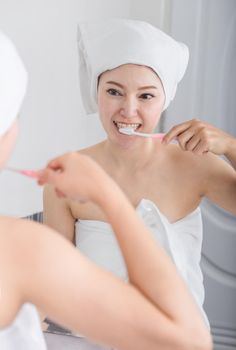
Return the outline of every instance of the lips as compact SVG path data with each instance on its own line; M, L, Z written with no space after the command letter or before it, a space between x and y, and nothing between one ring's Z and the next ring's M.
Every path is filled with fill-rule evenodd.
M131 128L135 130L136 130L141 127L142 124L140 123L126 123L117 121L113 121L114 125L116 126L118 130L122 128Z

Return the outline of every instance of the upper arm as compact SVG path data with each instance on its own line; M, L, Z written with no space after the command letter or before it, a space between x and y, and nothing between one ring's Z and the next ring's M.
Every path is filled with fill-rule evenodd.
M68 328L78 331L97 342L125 349L155 349L159 347L164 350L175 349L188 349L192 348L205 349L210 349L210 346L203 348L195 345L202 342L204 336L209 344L209 335L203 326L196 329L194 321L187 327L173 320L149 301L146 296L133 286L122 281L109 272L105 271L90 261L85 257L67 241L51 230L33 222L22 220L15 222L15 226L7 229L7 234L2 235L5 241L0 240L0 258L5 269L0 270L1 284L6 280L3 296L3 300L0 321L0 327L4 327L13 320L22 303L31 302L42 310L54 320ZM13 305L17 295L21 297L9 315L9 307ZM96 313L100 317L93 317ZM10 242L6 245L6 239Z
M38 233L47 231L42 226L31 223L26 223L29 229L27 231L26 224L22 222L25 239L30 245L30 255L24 254L24 264L20 266L23 277L20 281L25 282L23 295L26 301L30 301L48 314L51 319L66 327L80 332L88 338L102 344L112 345L116 348L133 349L139 350L144 349L155 349L159 346L162 350L195 348L194 342L199 342L199 337L206 334L205 327L199 327L199 334L194 326L194 335L190 334L191 328L173 320L158 308L134 286L124 282L110 273L97 266L83 255L70 244L49 229L46 235ZM21 236L19 244L24 247ZM27 263L30 257L31 264ZM197 334L196 339L192 338Z
M236 172L232 166L222 159L214 155L208 154L205 163L207 176L206 181L205 196L211 200L217 205L230 212L234 215L236 215Z
M47 184L44 189L43 198L43 208L44 206L43 213L44 223L50 227L63 234L69 241L74 242L74 231L75 219L72 214L70 207L67 200L65 199L58 198L53 187Z

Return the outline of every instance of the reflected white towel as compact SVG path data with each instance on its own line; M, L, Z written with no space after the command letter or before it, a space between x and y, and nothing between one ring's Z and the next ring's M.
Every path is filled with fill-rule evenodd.
M184 279L196 302L202 314L207 326L210 327L209 322L203 308L204 296L203 276L200 265L202 242L202 222L201 211L199 207L189 214L173 223L170 222L167 218L160 210L155 203L148 199L142 199L136 208L137 214L141 217L145 224L150 230L155 238L164 249L176 266L183 279ZM128 282L128 273L124 259L111 225L106 222L95 220L83 220L79 219L75 224L76 245L85 256L101 267L113 273L124 280Z
M175 95L177 86L183 76L188 65L189 52L186 45L175 40L157 28L145 22L133 20L121 19L109 19L100 21L93 21L79 24L78 31L79 67L79 77L82 99L85 109L88 114L97 112L97 84L99 75L103 72L117 67L124 64L130 63L144 65L153 69L157 74L161 80L164 88L166 98L164 108L165 110Z

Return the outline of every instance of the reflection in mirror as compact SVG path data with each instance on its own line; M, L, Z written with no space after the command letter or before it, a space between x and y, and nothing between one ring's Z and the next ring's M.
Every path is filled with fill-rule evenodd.
M191 1L184 1L177 5L177 1L153 4L149 9L151 14L162 6L165 10L161 21L149 20L154 26L144 22L125 20L80 21L77 15L73 17L74 23L78 23L79 78L83 119L76 121L82 134L86 129L86 136L80 144L75 143L72 148L78 150L80 156L89 156L106 172L126 195L137 215L151 232L155 245L162 246L187 286L192 302L178 300L181 312L168 307L176 301L174 291L167 307L164 302L162 307L185 323L184 310L191 309L193 299L198 308L190 313L196 322L199 333L205 335L201 327L212 330L215 349L219 349L223 340L226 345L232 344L232 339L236 339L235 319L236 311L231 305L236 305L235 295L236 277L234 252L236 213L236 150L235 99L231 93L234 89L232 76L235 72L235 23L233 15L236 9L234 2L230 1L222 8L221 1L209 1L205 5ZM44 187L44 212L40 206L30 212L35 215L27 215L28 219L41 222L57 231L74 245L86 258L126 283L133 283L132 273L126 259L126 252L105 210L94 201L76 201L58 196L54 184ZM89 339L100 339L83 332L73 331L61 325L39 308L48 349L71 349L78 348L90 350L111 348L98 345ZM145 281L138 291L147 296L149 301L156 306L160 285L159 279L155 278L151 282L146 274ZM70 134L71 123L66 112L66 125L59 127L54 125L53 130L58 129L55 139L65 140ZM153 135L157 132L163 133L163 139L124 135L119 131L123 128L130 128L136 132ZM142 17L143 4L136 2L140 12L135 8L132 18L147 19ZM61 145L53 150L51 144L47 153L49 159L61 152ZM110 200L110 207L115 206L118 197L107 196ZM182 21L182 13L188 12L190 21ZM222 303L222 297L227 294L231 304ZM121 227L125 212L118 216ZM210 343L206 342L201 348L210 349ZM69 19L74 11L73 6L67 14ZM99 189L99 174L94 182ZM118 17L109 12L107 18ZM89 187L98 192L91 182ZM93 319L104 319L96 314ZM161 27L170 37L156 27ZM86 119L84 115L95 114ZM211 21L206 20L211 12ZM77 87L73 92L77 98ZM142 259L144 267L147 260ZM201 320L198 324L198 313ZM104 300L100 294L102 305ZM80 313L76 309L75 316ZM98 287L92 284L94 290Z

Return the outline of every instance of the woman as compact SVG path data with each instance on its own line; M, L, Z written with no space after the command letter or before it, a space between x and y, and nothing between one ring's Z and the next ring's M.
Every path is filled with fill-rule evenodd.
M45 346L35 306L61 324L82 333L97 342L113 346L120 349L179 349L212 349L211 337L187 288L169 258L160 246L154 242L151 234L137 215L126 197L117 185L96 162L87 156L73 153L60 157L49 163L48 167L37 174L39 185L49 183L60 197L70 198L86 204L91 202L99 208L113 228L125 259L130 279L128 284L93 264L61 236L49 228L27 221L0 216L0 348L6 350L44 350ZM27 76L22 63L13 45L4 35L0 33L0 165L3 170L17 136L17 117L27 84Z
M199 205L203 197L207 197L218 205L236 215L236 140L222 131L196 119L177 125L167 133L162 142L156 139L124 135L119 130L124 127L130 127L143 133L152 133L160 120L161 114L175 96L176 89L185 72L188 60L188 51L185 45L176 41L147 23L137 21L116 19L80 24L79 31L80 84L83 103L88 114L98 111L101 122L107 135L107 139L93 146L79 151L80 154L89 155L108 173L127 195L133 207L152 231L154 236L167 252L185 280L201 311L207 325L210 326L203 309L204 291L200 265L202 238L202 223ZM112 229L107 223L103 212L91 202L84 205L67 199L59 200L51 186L45 188L44 199L44 217L45 223L59 231L79 248L81 252L99 265L128 281L128 274ZM231 166L215 155L224 155L232 162ZM178 144L170 144L175 139Z

